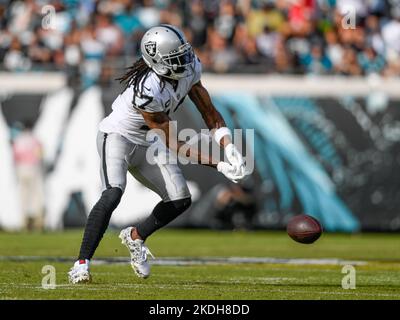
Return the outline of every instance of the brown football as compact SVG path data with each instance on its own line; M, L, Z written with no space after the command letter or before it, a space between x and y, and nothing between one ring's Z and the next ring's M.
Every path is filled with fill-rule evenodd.
M316 241L321 235L323 230L321 225L317 219L308 215L304 214L300 214L295 216L290 219L287 225L287 232L290 237L297 242L305 244L310 244Z

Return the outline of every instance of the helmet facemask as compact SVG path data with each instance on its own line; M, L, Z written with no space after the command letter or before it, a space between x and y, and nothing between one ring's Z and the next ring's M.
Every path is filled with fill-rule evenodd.
M187 77L193 74L193 67L194 55L192 47L189 43L185 43L179 47L176 51L165 55L161 55L157 51L156 57L159 62L155 65L151 68L159 75L178 80L182 78Z
M177 51L172 53L161 56L161 57L163 64L173 71L178 74L183 73L188 65L192 64L194 57L193 51L191 45L188 43L186 43L179 47Z

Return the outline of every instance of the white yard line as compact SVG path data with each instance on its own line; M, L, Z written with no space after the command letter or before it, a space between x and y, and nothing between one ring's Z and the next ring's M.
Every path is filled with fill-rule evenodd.
M293 259L266 257L163 257L148 261L153 265L171 266L186 265L209 265L232 264L279 264L302 265L367 265L368 261L360 261L344 260L335 258L307 259ZM74 262L74 257L62 257L30 256L0 256L0 261L28 262L37 261L66 262ZM125 264L129 262L129 257L111 257L113 258L96 259L92 260L92 265L111 264Z

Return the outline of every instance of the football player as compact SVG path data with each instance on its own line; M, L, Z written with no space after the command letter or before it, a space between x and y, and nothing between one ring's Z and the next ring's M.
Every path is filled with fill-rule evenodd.
M132 267L138 277L147 278L150 274L150 268L146 257L151 254L144 241L152 234L182 214L191 204L191 196L184 177L178 165L159 161L157 152L152 156L154 161L148 161L146 152L151 144L145 137L151 128L161 130L166 152L174 151L177 155L197 159L199 163L215 167L228 178L236 182L245 176L244 159L232 142L232 136L219 112L215 109L208 93L201 83L201 64L181 31L176 27L169 25L161 25L150 29L145 33L141 41L141 49L142 57L131 66L123 77L118 80L125 84L125 89L113 102L112 113L101 121L97 138L97 146L101 162L102 195L89 214L85 229L78 259L68 274L70 283L90 282L91 278L89 268L90 261L108 225L112 213L119 203L126 187L127 171L141 183L158 194L162 199L154 208L151 214L144 221L121 231L119 237L130 253ZM213 129L213 138L224 150L229 162L213 163L212 158L192 150L183 142L177 141L176 134L171 134L171 130L169 114L176 111L187 95L193 101L209 129Z

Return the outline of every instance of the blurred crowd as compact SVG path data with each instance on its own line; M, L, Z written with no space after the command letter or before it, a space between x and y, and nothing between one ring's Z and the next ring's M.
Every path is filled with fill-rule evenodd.
M266 73L365 75L376 73L387 76L398 76L400 72L400 0L194 0L190 1L154 0L30 0L22 1L0 0L1 27L0 36L0 53L1 69L17 71L58 69L66 72L70 79L77 80L85 86L99 80L107 81L123 68L129 65L140 55L139 44L144 30L161 23L168 23L182 28L201 60L205 70L216 72L259 72Z

